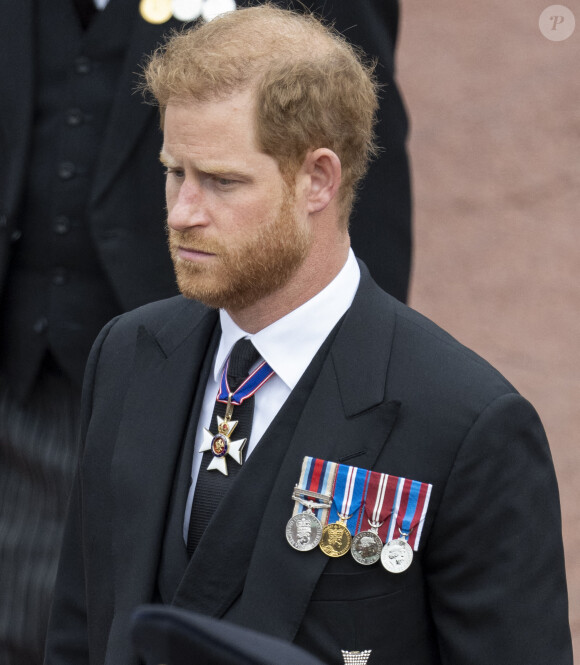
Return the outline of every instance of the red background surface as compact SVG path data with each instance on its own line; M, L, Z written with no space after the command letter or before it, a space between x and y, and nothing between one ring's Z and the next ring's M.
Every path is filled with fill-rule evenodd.
M411 118L410 149L414 183L415 215L415 254L410 304L489 360L536 406L547 429L560 486L572 625L576 653L580 653L580 241L580 1L562 3L576 15L577 29L567 41L552 42L539 33L538 19L550 2L534 0L490 0L484 3L467 3L454 0L427 3L422 0L403 0L401 33L398 56L398 76Z

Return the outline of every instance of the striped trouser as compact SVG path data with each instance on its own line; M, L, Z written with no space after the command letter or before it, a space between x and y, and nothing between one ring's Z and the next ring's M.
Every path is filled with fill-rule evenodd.
M26 404L17 403L0 380L0 665L41 665L47 622L55 578L68 496L76 466L79 396L68 380L56 371L44 370Z

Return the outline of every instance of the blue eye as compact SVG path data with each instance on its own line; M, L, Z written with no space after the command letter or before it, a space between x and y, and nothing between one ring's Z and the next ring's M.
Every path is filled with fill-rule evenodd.
M228 178L216 176L214 179L217 184L223 187L227 187L236 184L237 181Z
M184 171L181 169L174 168L170 167L167 167L164 171L165 175L167 176L172 175L178 178L180 178L184 177Z

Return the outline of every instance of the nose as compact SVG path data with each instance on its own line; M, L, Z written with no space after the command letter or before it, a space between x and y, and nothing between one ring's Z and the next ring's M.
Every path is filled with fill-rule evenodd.
M198 184L185 180L178 189L171 185L167 186L166 190L167 208L168 212L167 221L169 227L175 230L184 230L196 226L205 226L208 222L208 215L202 191Z

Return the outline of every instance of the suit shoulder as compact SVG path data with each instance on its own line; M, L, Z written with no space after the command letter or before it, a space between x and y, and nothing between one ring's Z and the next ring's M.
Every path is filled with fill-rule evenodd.
M130 381L136 356L141 348L154 348L161 357L168 356L192 335L200 331L206 336L218 319L217 313L199 303L180 296L171 298L151 303L123 314L110 321L102 330L94 344L87 363L84 385L85 400L90 401L94 392L103 387L101 394L117 394L120 400Z
M212 311L200 303L187 299L180 295L149 303L120 315L115 321L114 330L117 335L131 333L143 326L155 334L167 327L177 320L181 321L184 316L194 324L206 315Z
M184 341L207 316L218 318L216 312L195 301L187 299L181 295L150 303L120 315L107 324L96 339L88 363L107 362L114 364L121 363L126 371L129 366L129 359L132 359L137 340L141 334L145 334L156 340L164 352L170 352Z
M405 363L406 373L412 381L418 384L430 386L432 390L441 393L450 392L465 399L471 399L483 403L490 401L503 394L517 392L511 383L491 364L428 318L403 304L396 302L394 309L396 317L393 345L393 359L396 364L398 359Z

